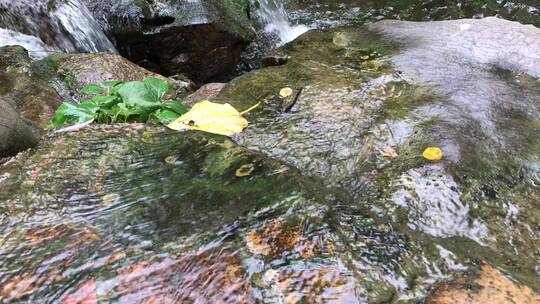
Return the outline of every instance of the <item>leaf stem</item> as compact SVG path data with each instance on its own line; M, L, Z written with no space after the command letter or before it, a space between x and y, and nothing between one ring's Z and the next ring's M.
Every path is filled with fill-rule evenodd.
M262 102L258 102L257 104L244 111L239 114L242 115L243 115L250 112L258 107L261 103Z

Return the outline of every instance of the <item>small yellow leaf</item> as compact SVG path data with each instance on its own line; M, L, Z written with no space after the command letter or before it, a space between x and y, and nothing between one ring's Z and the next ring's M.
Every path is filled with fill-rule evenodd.
M165 158L165 162L169 164L173 164L177 161L177 157L173 156L169 156Z
M229 104L220 104L204 100L194 105L191 110L166 126L174 130L198 130L211 133L228 136L242 132L248 125L248 121L233 107Z
M438 147L428 147L423 153L423 157L427 159L427 160L436 161L441 160L443 156L443 154L442 150Z
M108 194L102 197L102 204L106 206L110 206L119 202L120 198L119 194L113 193L112 194Z
M284 98L288 97L292 95L293 91L291 88L287 87L282 89L281 88L279 95L280 93L280 96Z
M238 177L242 177L249 176L254 170L255 169L253 164L248 164L241 166L238 170L237 168L235 175Z

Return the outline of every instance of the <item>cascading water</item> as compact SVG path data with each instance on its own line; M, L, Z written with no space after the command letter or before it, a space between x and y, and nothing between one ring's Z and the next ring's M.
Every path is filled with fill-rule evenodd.
M265 27L265 32L278 34L281 44L284 44L293 40L310 29L306 26L300 25L292 25L289 21L287 13L282 3L277 0L258 0L259 6L260 7L257 11L257 16Z
M19 0L15 2L8 0L0 0L0 28L4 28L0 32L0 45L11 45L16 44L21 45L29 50L31 57L40 58L52 52L92 52L105 51L116 52L114 46L105 35L85 5L77 0L58 1L42 0Z

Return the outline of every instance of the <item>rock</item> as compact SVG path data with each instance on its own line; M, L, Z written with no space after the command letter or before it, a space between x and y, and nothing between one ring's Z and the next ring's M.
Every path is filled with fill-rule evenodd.
M287 223L281 220L275 220L263 224L261 228L248 231L245 236L247 247L251 253L259 255L276 257L281 256L285 256L292 253L301 255L304 258L312 257L318 255L329 254L333 253L333 242L325 237L328 235L321 234L308 236L304 235L299 223Z
M279 66L286 64L290 59L290 57L286 55L275 53L276 54L271 54L264 57L263 57L261 61L262 67Z
M57 245L61 244L63 251L69 253L59 257L53 262L56 267L48 268L48 263L43 261L37 261L34 267L28 267L14 275L4 276L0 281L0 297L12 301L19 301L35 294L38 290L44 286L65 283L65 278L61 270L76 261L74 259L78 254L82 254L90 248L99 244L100 238L95 232L87 227L79 227L72 225L59 224L50 226L44 225L35 226L23 232L17 231L17 237L24 241L24 249L28 252L35 252L43 249L53 251L48 254L58 253L48 245L54 244ZM90 279L80 286L79 290L66 296L63 303L93 303L91 302L81 302L85 299L90 300L95 296L95 282ZM13 251L21 244L9 241L2 244L2 249ZM47 271L40 271L43 269L47 269Z
M141 301L145 303L196 303L200 302L217 303L237 303L241 304L256 303L251 285L241 265L240 255L229 248L222 248L218 247L194 252L172 255L160 260L155 259L142 261L119 270L119 280L116 287L119 291L120 301L125 303Z
M47 82L47 80L40 77L32 63L27 51L21 47L16 46L0 47L0 77L2 80L2 87L0 90L0 95L5 97L13 101L21 115L28 120L34 123L41 129L45 127L51 120L57 108L61 103L61 98L57 93Z
M0 96L0 158L10 156L29 148L34 147L38 144L39 137L31 123L20 116L13 103Z
M183 103L184 105L189 106L193 106L194 104L203 100L207 100L212 101L217 97L226 84L224 83L210 83L204 85L195 92L187 96Z
M248 16L249 0L213 1L124 1L120 3L108 1L85 0L86 4L102 23L109 35L115 42L120 53L137 64L166 76L184 73L198 84L227 79L240 60L240 54L245 44L254 37L254 31L251 26Z
M511 276L534 288L540 287L537 277L539 246L533 245L540 234L525 232L538 221L540 123L540 82L536 79L540 66L534 41L527 38L539 36L540 29L493 18L481 19L423 23L413 22L385 21L362 28L341 28L308 32L280 50L291 58L286 65L269 67L250 72L231 81L218 96L218 100L233 104L236 108L245 109L257 102L262 102L261 107L247 115L251 126L236 137L238 143L293 165L307 174L324 178L326 185L344 189L378 216L393 223L393 228L407 235L406 241L396 235L381 233L378 242L390 245L377 253L379 257L393 251L423 259L416 253L401 250L401 244L412 242L421 234L433 241L431 252L452 253L454 258L443 266L448 274L470 263L463 260L475 256L507 270ZM379 281L376 288L366 286L369 299L387 299L392 292L405 296L413 294L395 286L406 286L412 272L421 277L423 272L411 262L410 270L404 261L398 266L403 285ZM358 240L357 234L363 227L352 206L345 204L336 208L340 234ZM278 93L284 87L304 87L293 108L284 114ZM422 158L422 151L431 146L442 147L446 158L435 164L430 164ZM364 241L350 241L353 251L369 252ZM421 280L411 279L419 284L414 289L428 292L430 285ZM399 152L396 157L386 158L382 153L389 146ZM260 248L259 252L266 252L264 243L256 241ZM485 247L496 248L489 255L483 251ZM431 261L443 262L442 258L426 257ZM352 217L350 222L341 219Z
M148 77L154 77L163 79L168 81L170 89L169 88L168 97L173 98L186 95L190 85L186 82L182 80L175 80L171 78L167 78L149 71L114 53L100 52L101 53L83 54L55 54L33 64L39 66L41 70L47 70L47 75L41 76L48 79L48 83L58 91L62 93L63 98L67 100L81 100L83 96L79 93L82 88L90 84L100 84L104 81L114 80L131 81L141 81Z
M478 273L468 278L461 276L453 282L443 283L438 286L433 293L426 300L426 304L471 304L492 303L496 304L515 303L529 304L540 303L540 295L536 293L530 288L519 284L508 278L498 270L489 265L483 265Z
M163 198L163 203L159 205L150 204L141 215L147 216L160 224L154 228L166 235L175 235L173 231L189 235L196 231L218 228L252 209L275 203L291 194L291 189L296 183L297 173L278 162L268 160L262 155L248 151L236 145L229 139L200 132L176 132L161 128L144 127L143 125L127 125L125 126L95 126L74 133L47 135L37 153L28 153L23 162L27 164L26 182L22 183L8 179L0 183L2 190L0 200L22 199L16 193L27 196L15 189L32 184L38 194L48 188L48 193L53 193L58 203L62 202L64 185L53 181L47 176L70 174L72 182L80 184L80 191L88 194L88 203L93 204L90 197L98 193L103 202L110 206L135 196L160 195L162 186L170 189L170 199ZM128 189L114 188L116 178L108 173L108 169L114 169L114 175L125 174L125 178L133 178L131 193L125 197L123 193ZM215 181L228 180L228 186L222 191L212 187L210 183L200 185L189 176L202 174ZM139 186L156 177L152 174L163 171L168 182L153 190ZM146 178L128 168L138 159L147 164L148 168L143 170L149 174ZM246 164L253 164L254 170L249 177L239 178L235 175L236 170ZM178 201L173 198L184 195L193 195L200 198L198 204L192 206L186 201ZM266 187L272 187L281 191L271 196L262 196ZM79 164L68 169L66 165L66 157ZM142 154L144 159L139 159L139 149L150 149ZM174 155L178 159L173 162L165 160ZM36 208L47 207L36 200ZM198 219L198 224L194 226L190 224L193 219ZM10 208L18 209L23 205L13 204ZM3 172L12 170L3 166ZM179 170L186 170L184 174L179 174ZM82 154L87 156L80 158L76 155ZM194 183L191 187L184 183ZM162 225L165 229L157 229ZM183 209L182 213L175 212ZM101 143L95 146L96 141Z
M272 287L272 293L266 294L266 298L276 298L282 300L282 303L291 304L311 303L318 304L328 303L334 301L338 303L346 303L357 304L361 303L355 294L355 279L338 267L332 266L324 266L317 269L297 269L293 267L285 267L280 271L269 270L265 273L263 278L266 284Z
M397 2L367 3L361 0L350 0L346 2L338 2L331 0L321 0L316 2L301 0L293 0L288 2L288 9L292 12L291 16L294 21L301 20L303 24L309 24L313 27L319 27L354 26L368 22L376 22L385 19L415 21L436 21L495 16L508 20L517 21L523 24L532 24L540 28L540 14L537 3L524 0L510 0L502 2L462 2L458 1L444 2L428 2L421 0L415 0L404 2Z
M539 80L520 71L537 70L525 40L514 38L508 27L535 34L535 28L493 23L490 19L475 21L486 38L502 36L496 41L483 42L481 36L461 32L462 21L433 24L439 31L430 36L422 24L381 23L376 33L365 27L312 30L281 49L290 58L287 64L253 71L230 82L215 99L243 110L261 102L259 107L245 115L251 125L242 133L230 138L197 132L178 132L141 124L86 127L80 130L46 135L40 148L24 152L0 167L0 248L7 259L0 264L0 272L7 274L0 288L12 294L15 282L22 282L21 301L63 299L67 286L83 286L88 279L94 280L100 301L130 300L140 297L157 302L203 299L222 300L226 298L289 303L326 303L335 300L348 303L391 303L403 298L416 303L447 290L438 283L474 272L481 260L497 269L504 269L506 282L496 270L485 277L501 290L521 299L540 287L538 279L540 177ZM47 224L83 223L100 237L71 245L69 236L38 243L32 229ZM493 50L481 47L485 43L524 44L513 60L494 56L495 67L480 60ZM283 88L303 88L292 108L278 96ZM445 156L440 162L428 162L421 154L429 146L443 148ZM59 282L42 274L56 274L53 269L63 269ZM473 297L484 292L478 289L458 292ZM30 266L19 275L21 261ZM488 296L499 297L485 287ZM470 34L473 40L459 39ZM200 288L207 282L212 288ZM475 278L465 283L478 283Z
M376 94L370 95L362 84L370 79L380 77L380 85L396 80L392 77L393 70L385 63L374 58L365 62L359 58L369 51L387 52L393 48L366 32L350 29L325 31L310 31L278 52L291 58L286 65L268 67L245 74L233 80L221 92L217 99L232 104L238 109L247 109L261 101L262 105L254 112L250 127L238 137L240 143L254 149L260 150L319 176L327 177L329 183L341 176L354 176L345 168L355 168L354 163L363 144L364 131L373 122L371 113L379 107ZM278 95L283 88L292 88L292 94L286 98ZM368 65L375 62L381 62L377 69ZM330 161L327 155L336 155Z
M114 80L133 81L141 81L145 78L150 76L157 77L162 77L143 68L116 54L103 52L102 53L82 54L71 54L53 55L45 59L54 62L57 74L69 84L70 88L77 91L90 84L100 84L104 81Z
M1 211L12 221L29 220L28 225L0 225L0 235L5 236L0 248L14 258L19 251L38 253L28 255L34 266L25 268L25 274L11 270L19 264L16 259L5 260L0 268L7 275L0 279L0 295L14 300L23 298L29 301L59 297L70 299L81 296L92 298L94 285L101 299L100 286L113 277L117 278L114 293L105 297L120 297L128 302L142 297L164 301L176 295L186 301L209 299L253 302L251 286L240 259L242 255L234 249L234 243L219 245L222 233L232 232L256 210L286 209L298 202L314 199L303 183L310 184L292 168L240 147L228 138L200 132L174 132L161 127L152 127L137 124L117 126L94 126L74 132L47 134L36 151L28 151L1 167L0 184ZM51 212L44 216L39 214L54 205L73 215L84 209L84 227L74 227L75 223L64 224L60 214ZM214 245L199 249L199 245L183 243L185 239L197 239L206 240L215 239ZM235 172L245 164L252 164L254 169L248 177L236 177ZM10 282L22 280L29 283L16 289ZM80 286L74 290L66 290L65 285ZM199 288L204 284L210 284L211 288ZM67 268L76 270L69 272L59 271ZM109 239L112 234L116 237L114 243ZM96 284L86 284L90 278ZM54 223L52 228L43 224ZM167 161L172 156L177 160Z
M95 282L90 279L80 285L77 290L73 293L67 295L64 299L62 303L67 304L98 304Z

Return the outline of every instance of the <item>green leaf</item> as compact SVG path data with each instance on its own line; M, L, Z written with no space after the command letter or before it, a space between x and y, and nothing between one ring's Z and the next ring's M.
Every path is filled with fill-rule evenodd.
M124 82L122 81L105 81L104 80L103 85L108 89L109 93L113 94L117 93L119 89L123 86Z
M156 119L158 121L164 123L170 122L176 120L180 115L177 113L171 110L167 109L160 109L162 110L157 110L156 112L152 114L152 117Z
M115 80L111 81L103 81L103 84L106 88L110 89L124 83L123 81Z
M172 100L172 101L163 102L162 107L173 111L180 115L184 114L188 112L188 109L183 106L179 101Z
M163 96L167 93L168 89L168 85L167 81L163 80L153 77L149 77L145 79L144 80L144 84L149 93L150 93L156 102L160 101Z
M90 95L91 94L102 94L104 93L103 89L100 86L92 84L81 89L81 93Z
M64 102L57 110L55 115L53 119L53 124L56 128L66 124L75 124L87 122L92 121L95 117L95 113L88 109L84 107L70 103Z
M121 88L120 88L118 92L123 99L126 104L131 106L148 107L159 107L160 103L154 99L152 95L148 90L143 82L138 81L126 82Z
M92 98L93 103L94 102L101 107L110 107L117 103L118 103L121 101L119 97L112 95L103 95L99 96L96 96Z
M87 100L80 103L79 108L85 109L94 114L100 109L99 105L94 102L95 101L89 100Z

